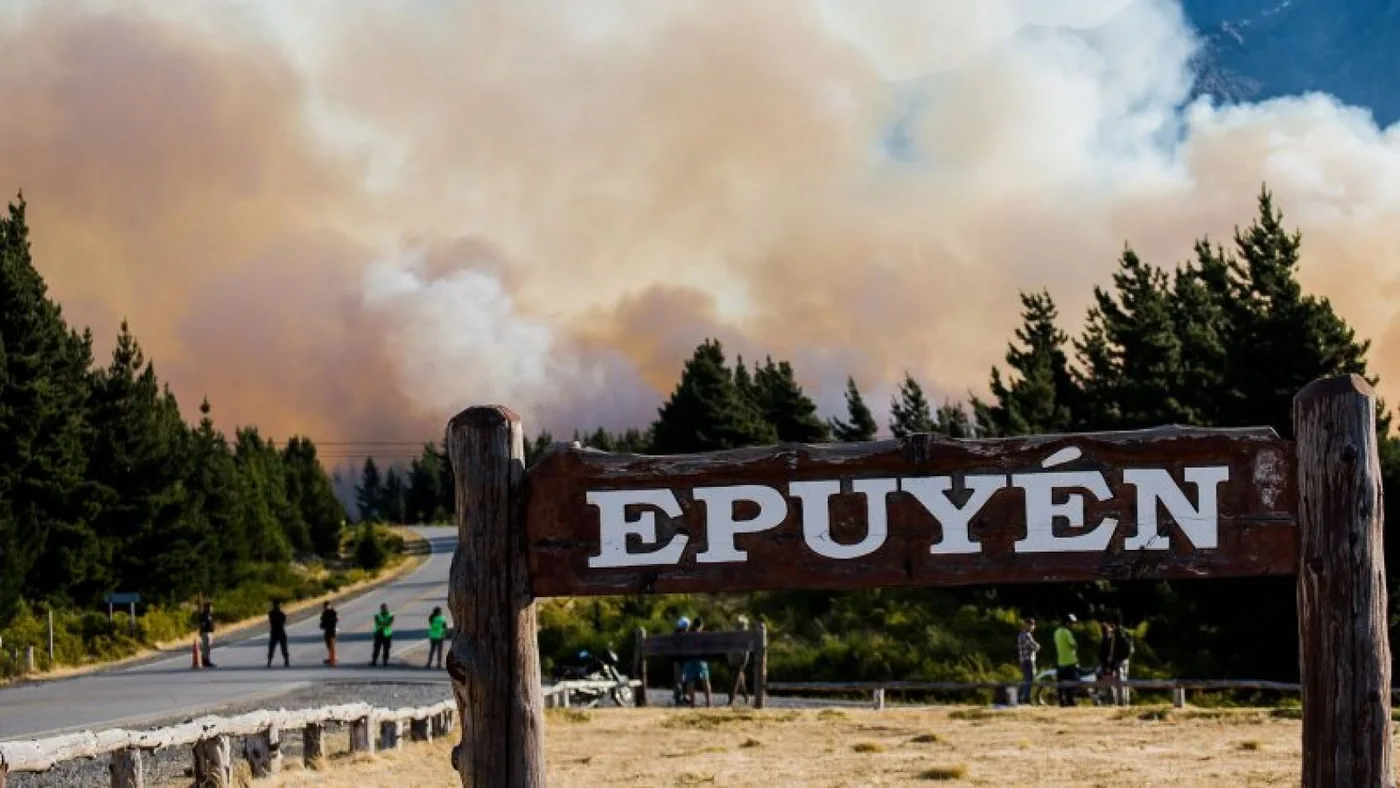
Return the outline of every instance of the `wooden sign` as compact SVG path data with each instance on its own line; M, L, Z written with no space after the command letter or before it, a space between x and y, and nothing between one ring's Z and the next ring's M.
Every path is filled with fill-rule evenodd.
M526 473L522 425L517 415L500 405L468 408L449 422L447 448L454 472L459 538L448 597L457 630L446 662L464 725L458 772L463 787L541 788L546 782L535 598L564 595L919 586L1035 581L1296 575L1303 693L1302 786L1393 785L1390 658L1376 395L1364 378L1350 374L1312 382L1294 398L1294 445L1266 429L1211 430L1170 427L1145 431L966 441L923 435L897 441L816 446L788 445L691 456L645 457L558 448Z
M861 444L789 445L685 456L620 455L560 447L528 472L525 514L532 590L535 596L930 586L1027 581L1074 581L1293 574L1297 571L1296 478L1292 447L1269 429L1171 429L989 440L958 440L926 435Z

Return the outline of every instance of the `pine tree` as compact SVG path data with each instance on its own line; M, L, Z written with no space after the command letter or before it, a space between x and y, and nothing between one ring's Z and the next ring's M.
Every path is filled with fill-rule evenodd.
M659 411L659 417L653 426L653 451L662 454L698 452L772 443L777 439L771 425L764 421L754 405L743 396L736 387L733 374L725 365L725 359L720 341L707 339L696 350L685 366L676 389Z
M172 395L163 386L124 320L108 367L96 374L92 397L91 477L99 492L99 508L93 526L101 538L110 573L106 581L116 588L137 591L157 599L177 599L193 591L208 576L205 525L194 500L190 500L187 483L193 470L187 460L193 442Z
M848 416L848 422L833 418L830 422L830 429L836 440L843 442L861 442L874 440L877 434L878 427L872 413L866 404L853 378L848 376L845 397Z
M751 400L756 402L763 417L773 428L778 440L785 442L806 443L822 443L829 440L828 427L818 416L816 405L805 393L796 379L790 363L785 361L775 364L770 356L764 366L757 369L751 384L755 394Z
M388 522L394 524L404 524L405 518L406 488L402 478L396 469L391 467L385 476L383 488L383 497L377 508Z
M447 495L443 487L444 476L441 466L446 460L431 442L424 445L421 455L411 462L407 480L406 507L409 519L422 523L436 523L447 522L450 518L446 503Z
M932 432L954 438L971 438L975 436L975 432L972 421L965 407L960 403L948 402L939 407L935 415L935 421Z
M252 538L248 532L248 524L251 518L248 501L250 490L241 475L226 438L212 423L210 403L205 399L200 406L201 420L193 435L191 460L192 470L189 481L192 497L210 531L210 565L206 583L201 590L208 592L232 586L238 582L240 570L252 559Z
M296 550L310 550L310 534L298 511L292 506L286 491L286 473L282 465L280 453L272 443L263 439L255 427L243 427L235 431L234 455L242 477L249 490L250 515L249 534L252 541L252 556L257 561L273 563L288 561Z
M760 393L754 377L750 373L741 354L736 359L733 372L735 387L741 396L761 410L760 401ZM756 372L759 367L755 366Z
M22 194L0 218L0 623L9 616L21 592L58 601L78 598L98 586L104 571L99 539L90 524L92 497L86 483L88 427L85 410L92 359L90 333L71 332L33 264L25 204Z
M899 388L898 395L892 399L890 430L895 438L902 438L912 434L933 432L935 426L928 402L919 383L906 372L905 377Z
M1048 291L1036 293L1021 293L1022 326L1015 330L1016 341L1009 344L1005 359L1012 376L1008 382L997 367L992 369L990 389L994 402L987 404L974 399L973 406L979 434L1009 436L1069 431L1073 426L1080 395L1071 374L1065 349L1069 338L1057 325L1058 312Z
M291 505L298 513L307 530L308 547L318 555L332 557L338 555L346 513L318 459L316 446L309 438L293 436L283 450L282 463L286 476L287 497Z
M1101 288L1094 288L1095 303L1088 315L1084 340L1076 343L1083 371L1079 377L1086 407L1085 419L1104 429L1138 428L1191 421L1192 415L1176 397L1182 389L1183 372L1180 341L1171 301L1170 280L1163 270L1146 264L1129 247L1120 258L1118 271L1113 274L1114 292L1110 294Z
M372 457L367 457L364 464L360 483L355 488L360 521L381 521L385 515L378 508L383 499L383 484L378 467Z

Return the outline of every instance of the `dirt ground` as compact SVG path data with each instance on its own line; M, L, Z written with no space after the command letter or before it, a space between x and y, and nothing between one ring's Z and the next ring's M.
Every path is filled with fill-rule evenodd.
M925 785L934 780L985 786L1232 786L1296 785L1299 778L1300 722L1266 710L1157 709L940 709L727 711L659 709L551 710L547 712L547 764L550 786L809 786L836 787ZM281 777L259 785L337 788L458 786L448 761L451 741L405 745L403 750L352 763L345 757L333 757L326 771L307 772L290 762Z

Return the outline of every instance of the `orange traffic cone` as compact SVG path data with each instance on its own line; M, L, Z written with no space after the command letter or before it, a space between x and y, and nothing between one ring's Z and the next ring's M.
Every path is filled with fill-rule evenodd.
M194 639L192 642L192 669L198 669L202 667L201 657L199 649L198 639Z

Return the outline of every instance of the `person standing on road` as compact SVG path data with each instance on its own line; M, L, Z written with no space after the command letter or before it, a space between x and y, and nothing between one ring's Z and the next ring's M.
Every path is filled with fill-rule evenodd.
M338 618L338 613L327 600L323 605L323 611L320 618L320 627L323 633L328 656L322 663L332 667L337 664L336 651L336 642Z
M375 666L378 662L382 648L383 666L388 667L392 635L392 625L394 617L389 611L387 604L381 604L379 613L374 616L374 641L371 666Z
M1023 678L1023 682L1018 695L1018 702L1024 705L1029 705L1031 698L1031 690L1035 675L1037 653L1040 647L1032 634L1036 625L1035 618L1026 617L1022 622L1022 630L1018 633L1017 640L1018 656Z
M212 637L215 627L212 612L212 605L206 601L202 607L199 622L199 629L202 665L207 668L213 668L217 666L211 661Z
M267 668L271 667L275 649L279 644L285 668L290 666L287 634L285 629L287 617L285 613L281 608L279 600L273 600L271 609L268 614L270 631L267 660Z
M1080 678L1078 664L1076 639L1068 626L1078 621L1073 614L1067 614L1062 624L1054 633L1054 641L1056 649L1057 665L1056 678L1058 682L1078 682ZM1075 706L1076 688L1071 685L1058 687L1059 706Z
M430 646L427 663L425 667L429 668L433 667L434 654L437 658L437 666L440 670L443 666L443 643L446 633L446 622L440 607L435 607L428 621L428 630Z

